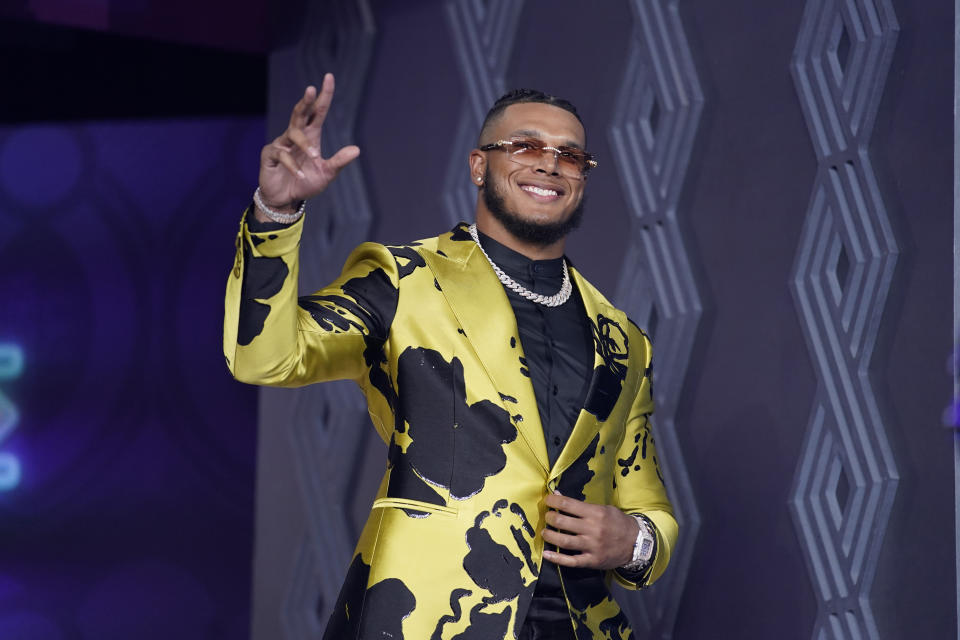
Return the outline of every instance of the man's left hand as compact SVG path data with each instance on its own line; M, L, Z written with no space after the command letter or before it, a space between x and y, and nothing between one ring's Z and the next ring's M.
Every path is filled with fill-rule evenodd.
M560 549L580 551L577 555L544 550L544 558L560 566L602 569L614 569L632 561L634 544L640 528L635 519L613 506L592 504L555 493L547 496L544 501L549 509L546 515L546 523L558 530L544 529L541 535L545 541L557 545Z

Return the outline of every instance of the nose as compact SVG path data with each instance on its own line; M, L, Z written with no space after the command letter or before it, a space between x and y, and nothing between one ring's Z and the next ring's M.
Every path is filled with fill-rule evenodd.
M534 169L538 172L545 173L551 175L559 175L558 168L558 150L550 147L546 147L540 153Z

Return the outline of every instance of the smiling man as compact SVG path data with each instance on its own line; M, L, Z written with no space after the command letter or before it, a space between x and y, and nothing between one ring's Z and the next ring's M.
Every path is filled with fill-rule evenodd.
M319 292L297 298L298 252L305 200L322 192L360 150L351 145L324 159L320 148L321 128L333 95L333 76L326 75L320 93L310 86L293 110L287 131L263 149L259 185L238 237L236 261L227 286L224 345L228 366L237 379L257 384L295 386L339 378L355 379L365 394L373 424L389 448L386 470L323 638L395 638L445 640L628 638L633 633L608 589L612 579L633 590L649 585L665 571L678 531L657 464L652 428L651 349L647 336L585 280L564 257L565 238L581 221L587 177L598 164L586 148L585 130L573 104L535 90L513 90L492 105L469 159L470 177L478 189L475 224L462 223L446 234L402 245L363 244L351 254L339 278Z

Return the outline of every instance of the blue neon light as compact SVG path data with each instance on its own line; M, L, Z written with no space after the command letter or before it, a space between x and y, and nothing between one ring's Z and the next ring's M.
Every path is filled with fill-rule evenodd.
M18 345L10 344L0 344L0 381L16 379L22 374L24 360L22 350ZM0 491L7 491L13 489L19 484L21 476L21 467L19 459L11 453L0 452ZM15 430L19 420L19 413L15 404L0 390L0 446Z

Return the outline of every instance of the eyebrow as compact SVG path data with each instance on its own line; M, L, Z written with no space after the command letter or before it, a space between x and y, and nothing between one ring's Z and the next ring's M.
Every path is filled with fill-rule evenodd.
M535 138L542 140L543 136L542 132L530 129L522 129L513 131L509 135L510 137L519 136L525 136ZM562 146L576 149L582 151L584 150L583 146L578 143L568 139L564 141Z

